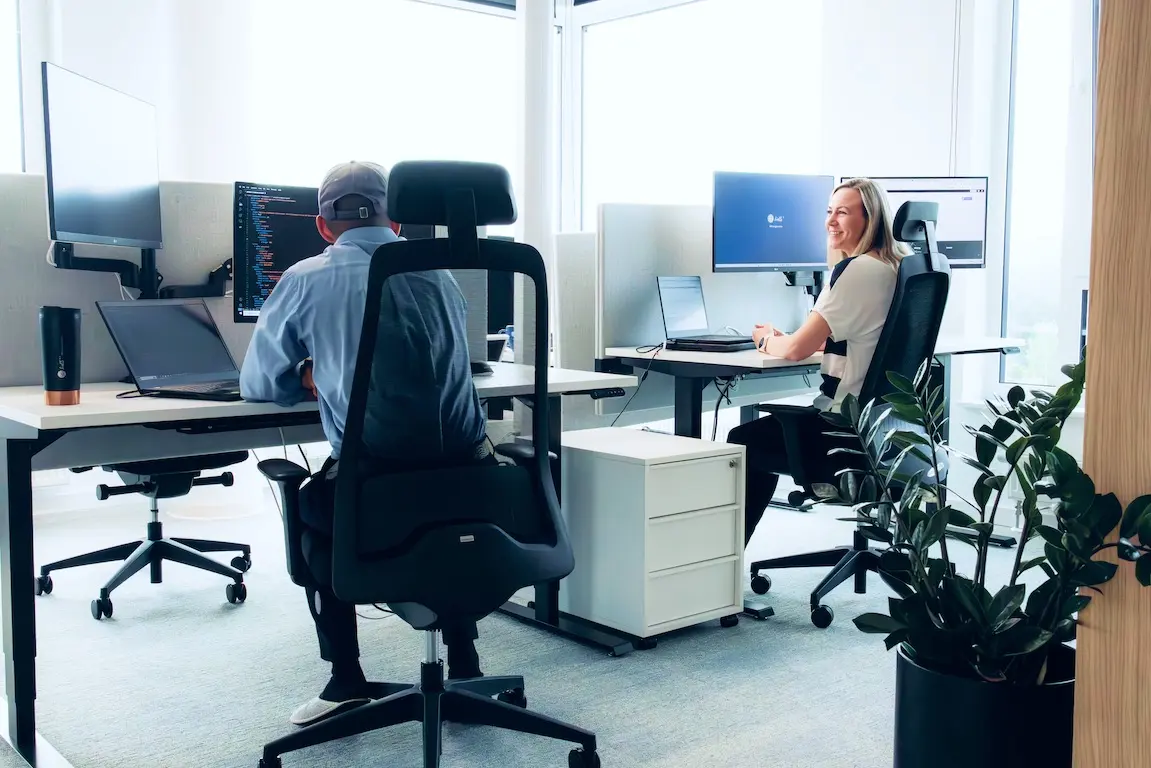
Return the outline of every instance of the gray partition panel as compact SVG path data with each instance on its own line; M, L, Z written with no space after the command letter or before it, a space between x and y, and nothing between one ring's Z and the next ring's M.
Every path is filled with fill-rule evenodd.
M756 323L770 323L789 331L799 326L810 307L810 297L800 289L788 286L781 272L714 274L712 270L712 210L710 206L620 204L602 204L598 212L595 290L596 314L594 357L603 358L605 348L621 346L642 347L662 343L665 337L655 279L661 275L701 275L710 329L721 334L727 325L748 336ZM651 372L619 424L669 418L674 382L667 376ZM732 404L757 402L767 398L811 388L799 377L748 379L740 383ZM596 411L601 414L618 413L628 398L597 401ZM715 388L705 391L705 407L714 406Z

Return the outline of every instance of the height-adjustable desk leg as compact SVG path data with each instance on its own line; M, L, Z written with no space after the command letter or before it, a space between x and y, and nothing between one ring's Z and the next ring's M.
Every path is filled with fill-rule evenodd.
M622 656L635 649L632 641L614 633L610 629L559 611L560 581L534 585L534 601L526 606L511 601L505 602L498 612L526 624L581 643L606 649L613 656ZM557 497L562 499L561 475L562 439L562 407L561 396L555 394L549 398L549 448L557 457L552 468Z

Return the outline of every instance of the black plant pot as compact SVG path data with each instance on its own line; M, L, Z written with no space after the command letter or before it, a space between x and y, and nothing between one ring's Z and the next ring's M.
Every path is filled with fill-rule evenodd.
M1040 765L1044 768L1071 768L1072 746L1074 695L1074 649L1061 645L1050 654L1048 678L1053 683L1030 687L991 683L942 674L917 665L900 648L897 655L895 747L894 768L1017 768Z

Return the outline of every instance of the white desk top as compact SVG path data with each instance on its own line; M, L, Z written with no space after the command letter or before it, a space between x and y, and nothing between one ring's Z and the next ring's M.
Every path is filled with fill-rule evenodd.
M757 350L745 350L734 352L712 352L672 351L661 348L641 353L634 347L611 347L604 350L607 357L634 359L646 359L655 357L663 361L715 365L756 370L763 370L816 365L822 362L822 353L818 353L804 360L793 361L763 354ZM957 337L939 339L935 349L937 355L971 354L982 352L996 352L1025 346L1022 339L990 337Z
M224 402L145 397L117 398L115 394L132 389L130 385L122 383L94 383L81 385L81 403L75 406L45 406L43 387L37 386L0 388L0 418L41 430L70 429L251 416L317 411L316 402L308 401L291 408L281 408L272 403ZM492 363L493 374L473 378L481 398L518 396L532 394L534 367L507 363ZM636 376L588 372L550 367L548 386L550 394L577 394L601 388L617 387L628 388L637 386Z

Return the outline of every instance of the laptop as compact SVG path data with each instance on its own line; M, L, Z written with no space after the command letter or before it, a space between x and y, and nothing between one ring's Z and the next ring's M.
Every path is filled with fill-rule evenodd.
M697 351L736 351L755 348L753 339L749 336L718 334L710 333L700 275L690 276L657 276L657 284L666 338L666 348L670 350Z
M95 302L100 314L140 394L164 397L220 401L240 401L240 372L202 298Z

